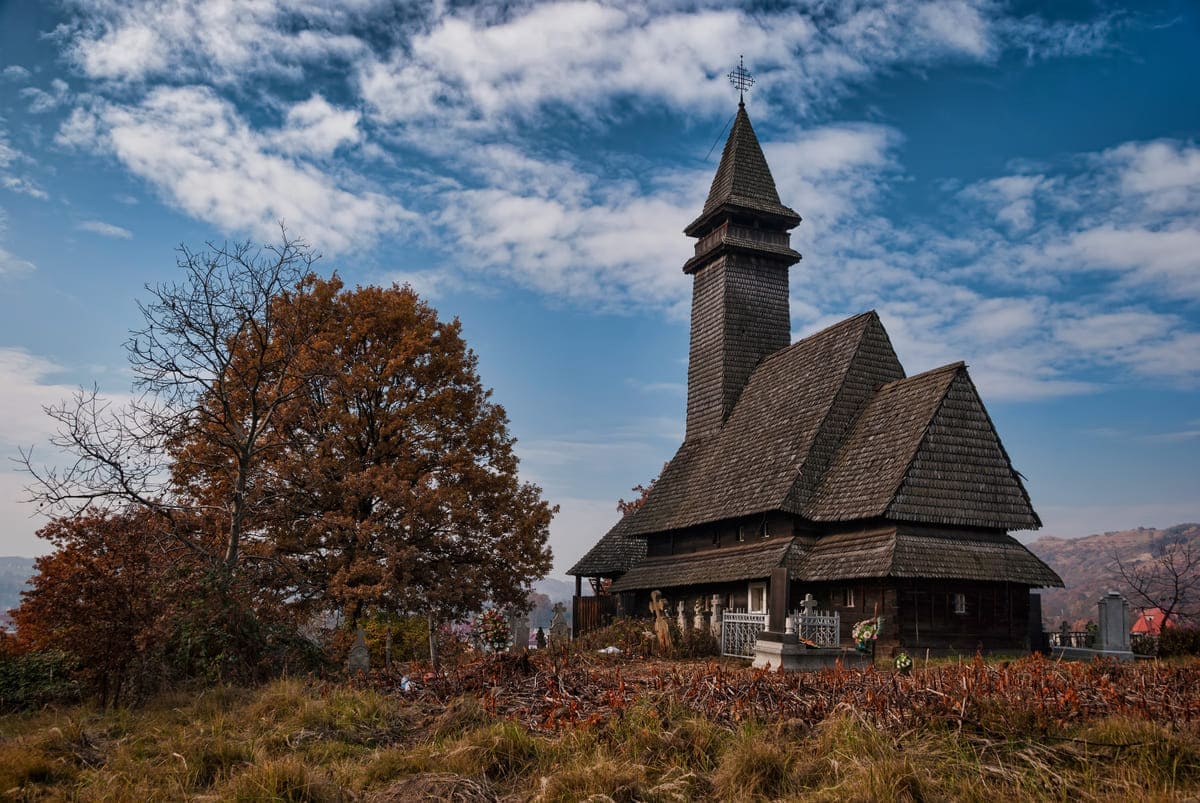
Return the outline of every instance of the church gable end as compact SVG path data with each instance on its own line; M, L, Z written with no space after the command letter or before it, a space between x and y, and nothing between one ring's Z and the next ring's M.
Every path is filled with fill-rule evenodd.
M904 478L928 426L957 371L963 366L959 363L885 385L877 391L868 403L839 449L821 485L803 514L816 521L844 521L881 516L886 512Z
M887 510L889 518L938 524L1008 529L1034 529L1042 525L1032 508L1028 495L1010 461L975 386L964 368L957 372L906 473L904 480Z

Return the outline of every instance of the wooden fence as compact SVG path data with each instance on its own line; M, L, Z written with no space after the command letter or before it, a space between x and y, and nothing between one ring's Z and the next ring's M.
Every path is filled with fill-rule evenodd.
M572 636L576 637L583 633L603 627L611 623L617 612L616 596L610 595L584 597L580 596L573 597L572 618Z

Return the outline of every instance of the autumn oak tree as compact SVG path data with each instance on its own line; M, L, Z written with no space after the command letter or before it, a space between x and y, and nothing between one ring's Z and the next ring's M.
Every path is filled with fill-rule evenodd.
M306 280L304 292L279 298L278 319L302 329L323 322L294 369L310 378L303 390L278 409L264 438L275 446L264 457L262 480L255 492L262 503L256 555L277 568L276 580L298 602L319 610L341 609L353 623L367 610L428 615L441 620L462 617L486 603L523 605L529 580L549 571L548 527L553 511L535 486L518 482L516 457L503 408L491 401L477 374L476 358L463 341L458 320L445 322L408 287L344 289L336 278ZM213 439L205 436L181 446L188 466L206 466ZM186 478L197 497L222 480L199 473ZM257 361L256 355L236 352L233 361Z

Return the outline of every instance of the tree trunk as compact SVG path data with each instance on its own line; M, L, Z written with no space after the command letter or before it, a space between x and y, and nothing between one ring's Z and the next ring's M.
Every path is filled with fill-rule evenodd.
M427 615L427 621L429 636L430 659L432 668L435 672L439 671L439 659L437 647L437 639L436 624L433 613L430 611Z

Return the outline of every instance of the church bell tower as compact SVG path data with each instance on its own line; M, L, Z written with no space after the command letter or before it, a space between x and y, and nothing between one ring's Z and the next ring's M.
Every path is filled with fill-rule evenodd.
M801 256L791 248L789 231L801 221L799 214L782 204L743 102L739 106L703 211L685 230L685 234L696 239L695 255L684 264L683 271L694 277L688 379L686 441L714 435L726 420L749 378L763 358L790 344L789 269Z

